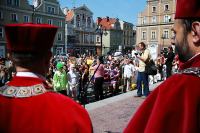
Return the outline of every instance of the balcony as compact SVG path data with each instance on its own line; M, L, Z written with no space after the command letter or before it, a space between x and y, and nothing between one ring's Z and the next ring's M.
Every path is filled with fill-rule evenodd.
M161 22L147 23L143 24L139 24L135 27L142 27L151 26L164 25L169 25L174 24L174 21L169 21L171 22Z

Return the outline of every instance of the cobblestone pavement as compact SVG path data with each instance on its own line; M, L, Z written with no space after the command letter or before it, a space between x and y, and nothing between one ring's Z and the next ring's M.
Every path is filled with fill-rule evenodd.
M88 105L86 105L86 109L88 110L93 125L94 133L122 133L124 128L126 127L129 121L132 117L135 112L139 106L145 99L133 97L136 95L136 90L134 91L129 92L110 98L94 103L92 103ZM152 90L160 83L150 86L150 90Z

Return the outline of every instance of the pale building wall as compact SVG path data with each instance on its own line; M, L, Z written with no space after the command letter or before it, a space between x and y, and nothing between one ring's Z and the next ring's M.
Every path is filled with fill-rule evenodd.
M156 51L156 54L159 54L162 49L171 45L171 37L173 33L172 33L171 29L173 25L174 21L175 8L176 4L175 0L147 0L147 4L146 7L143 12L139 13L138 16L138 24L136 30L136 44L137 44L142 41L146 43L148 45L152 47L153 44L157 50L153 50ZM153 34L154 31L155 37L152 38ZM163 40L162 36L165 35L165 37ZM165 9L169 8L168 9L168 10ZM146 37L141 37L144 36Z

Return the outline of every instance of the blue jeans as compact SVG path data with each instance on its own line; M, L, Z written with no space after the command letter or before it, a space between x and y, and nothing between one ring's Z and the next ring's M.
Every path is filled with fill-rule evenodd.
M148 96L149 92L149 89L148 76L145 72L138 72L137 83L137 95L140 96L145 95L143 96ZM144 86L143 87L143 95L142 92L142 82Z

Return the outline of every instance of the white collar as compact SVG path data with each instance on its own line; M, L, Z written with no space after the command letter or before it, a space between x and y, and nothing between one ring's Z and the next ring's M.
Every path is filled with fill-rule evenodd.
M45 80L47 79L43 76L42 75L31 72L18 72L17 71L16 76L21 77L29 77L40 78L44 80Z

